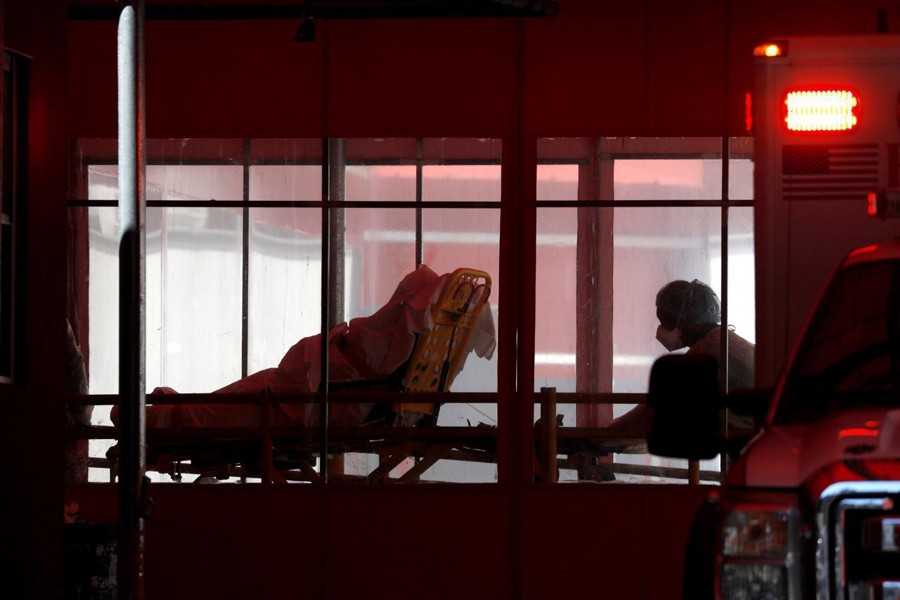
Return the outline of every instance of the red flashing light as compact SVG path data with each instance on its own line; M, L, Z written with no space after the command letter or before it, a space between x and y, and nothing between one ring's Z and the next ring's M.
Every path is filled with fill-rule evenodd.
M752 134L753 132L752 96L750 92L745 92L745 129L748 134Z
M870 192L867 197L867 213L870 217L883 219L894 218L900 218L900 190L894 189L889 189Z
M867 212L868 216L873 217L878 217L878 194L875 192L869 192L867 196Z
M784 99L784 120L787 130L797 132L849 132L859 125L859 97L848 89L831 89L806 89L787 92Z

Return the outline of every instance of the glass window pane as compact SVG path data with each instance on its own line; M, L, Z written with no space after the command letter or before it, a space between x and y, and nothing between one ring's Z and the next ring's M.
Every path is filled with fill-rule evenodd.
M423 211L423 262L439 272L452 272L455 268L468 267L486 271L495 280L493 296L497 294L496 279L499 269L499 233L500 211L493 209L428 209Z
M564 200L574 200L578 199L579 166L575 164L538 164L537 169L537 200L541 201Z
M119 283L118 260L118 209L114 207L90 207L89 211L89 280L90 288L89 323L90 372L88 377L90 394L113 394L118 392L118 289ZM96 423L103 423L100 418L104 408L108 414L109 407L96 407L93 413ZM104 424L109 424L108 418Z
M345 175L346 195L344 199L348 201L401 201L412 202L416 200L416 166L392 165L357 165L347 164Z
M750 200L754 198L753 191L754 139L750 137L737 137L729 139L729 200Z
M241 164L245 151L245 140L234 138L178 138L158 139L148 138L145 144L147 166L153 165L170 164L190 165L194 164L208 165ZM112 155L115 160L115 150Z
M248 305L248 373L277 366L288 349L302 338L318 334L321 328L321 210L312 208L285 208L259 207L250 210Z
M242 166L196 165L148 165L146 169L147 199L176 200L241 200L243 196L243 183Z
M753 200L753 174L754 164L751 159L731 159L729 162L729 200Z
M88 198L92 200L118 200L118 167L115 165L91 165L87 168L88 174Z
M257 201L261 200L270 201L320 201L322 184L321 177L321 166L317 165L266 165L250 167L250 200Z
M440 274L453 272L456 268L471 268L486 272L492 278L492 288L489 300L495 326L500 293L499 270L499 245L500 211L488 209L428 209L423 213L423 262ZM496 351L493 358L489 361L471 355L453 385L453 391L497 392ZM442 409L442 423L453 425L473 424L493 418L496 425L496 407L482 407L472 410L465 409L461 404L452 409L448 406Z
M728 324L733 326L740 335L751 342L755 342L755 265L754 256L753 207L734 207L729 209L729 222L728 275L729 279L728 296ZM721 290L721 264L719 259L714 259L711 269L710 284L716 290Z
M476 201L485 202L490 201L499 202L501 193L501 182L500 165L455 165L431 165L423 167L423 201Z
M163 385L181 392L211 392L241 377L242 265L242 218L240 208L212 209L195 207L147 209L146 308L147 355L146 379L149 390Z
M716 280L721 259L720 222L720 208L674 207L616 209L614 226L615 236L613 299L615 308L613 332L615 346L613 369L613 389L617 392L646 392L650 367L654 359L667 352L655 338L657 326L655 299L660 288L671 281L679 279L690 281L697 279L709 285Z
M241 330L241 209L212 209L192 207L171 208L148 208L146 212L146 384L148 392L158 386L169 386L181 392L209 392L240 377ZM91 207L89 211L89 245L90 393L95 394L114 394L118 392L118 209L114 207ZM114 168L91 169L89 196L94 199L110 195L117 187ZM109 425L110 406L97 406L92 413L92 423ZM110 440L90 440L90 455L103 457L111 444ZM92 473L92 479L105 479L108 475Z
M146 165L146 200L241 200L243 196L242 167L238 166L204 165ZM93 200L118 200L118 165L90 165L88 169L89 182L88 187L89 198Z
M720 159L616 159L615 166L615 200L716 200L722 197L721 179L722 175L722 164Z
M346 233L346 243L344 251L346 270L345 276L346 286L344 295L347 319L370 315L387 303L403 278L415 270L415 211L411 209L392 209L380 208L364 209L352 208L345 211Z
M575 347L576 343L576 291L577 266L575 256L577 221L577 208L539 208L537 216L535 309L537 317L535 321L535 347L534 384L536 393L543 387L555 387L560 392L574 392L576 377ZM575 424L570 413L565 420L570 424Z

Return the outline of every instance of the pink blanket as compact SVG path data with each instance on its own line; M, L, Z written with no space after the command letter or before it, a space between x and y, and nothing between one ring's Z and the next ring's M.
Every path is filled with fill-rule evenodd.
M393 373L411 357L417 335L432 328L432 307L438 302L448 274L439 276L425 265L404 277L387 303L372 315L353 319L338 325L329 332L329 381L340 382L381 379ZM320 359L321 347L320 334L302 339L289 349L277 367L261 370L215 391L214 393L258 393L265 390L288 392L314 392L319 388L321 369ZM218 427L255 426L260 424L260 410L255 405L229 404L166 405L160 395L175 393L171 388L157 388L147 398L147 427ZM273 415L273 426L320 424L320 407L316 404L278 404ZM490 306L484 308L464 356L474 351L477 356L490 359L496 346L495 331ZM350 404L335 403L330 406L330 424L338 426L353 426L362 424L372 408L372 403ZM113 422L118 420L114 406Z

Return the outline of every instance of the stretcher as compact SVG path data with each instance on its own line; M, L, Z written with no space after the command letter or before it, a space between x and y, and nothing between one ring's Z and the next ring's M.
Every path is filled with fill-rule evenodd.
M290 350L275 373L268 369L210 394L149 394L148 414L162 409L166 418L148 419L146 461L148 470L167 474L177 481L188 473L200 480L257 480L266 483L335 481L397 483L419 482L436 463L446 460L498 464L498 428L482 424L466 427L437 426L440 406L452 403L496 403L497 393L450 393L450 387L473 349L479 356L489 356L494 347L494 329L490 309L491 277L474 269L460 269L439 278L425 273L427 286L415 278L400 284L393 300L363 323L351 321L349 330L364 331L367 325L381 332L386 318L411 323L412 343L391 359L382 344L362 344L366 352L349 352L348 347L359 347L343 328L336 328L340 335L330 334L329 360L335 359L337 376L323 387L315 377L321 365L315 360L305 360L303 371L293 359L321 346L319 338L305 345L303 340ZM555 481L559 469L575 470L579 480L610 481L623 474L676 478L686 477L676 469L615 463L612 456L644 445L644 431L612 430L601 427L564 427L555 412L556 392L551 387L534 396L542 417L535 426L534 469L536 481ZM642 402L640 395L559 394L562 404L589 403ZM342 458L355 454L375 457L364 471L346 469ZM119 448L114 445L106 455L111 479L115 479ZM396 315L397 306L414 307L412 314ZM209 414L241 417L210 421ZM322 427L321 413L329 413L329 427ZM92 395L91 402L102 405L103 399ZM207 412L192 414L198 405Z
M351 452L376 452L382 459L366 480L381 481L403 460L414 459L417 468L405 472L408 481L434 462L451 455L488 453L493 435L480 435L471 448L452 439L473 436L436 425L440 407L471 351L488 359L495 348L495 333L489 303L492 282L488 273L465 267L439 277L423 266L402 281L391 300L373 315L342 324L329 332L329 373L336 375L325 387L319 382L321 337L316 336L302 340L288 351L278 368L266 369L223 388L212 394L178 394L167 388L147 397L147 469L162 469L178 480L186 467L218 478L255 476L270 481L288 478L315 481L321 476L322 456L335 456ZM108 454L113 477L119 449L114 446ZM324 412L329 415L327 429L322 426ZM432 449L422 450L427 437Z
M328 469L328 482L413 483L428 478L425 472L442 460L498 464L498 428L481 424L465 427L453 427L425 424L409 427L379 422L356 427L330 427L326 434L322 427L274 427L264 424L258 428L148 429L147 461L149 470L166 474L176 481L189 474L197 477L194 481L247 480L268 483L323 482L323 467ZM690 469L614 461L614 455L641 453L645 432L597 427L565 427L559 418L536 421L534 431L534 481L554 482L559 471L575 472L576 480L602 482L621 480L689 480ZM643 400L636 394L613 401L609 394L556 393L552 387L535 394L534 402L544 410L551 410L555 399L567 404L630 403ZM439 404L496 402L496 394L438 392L408 395L410 400ZM315 395L297 396L271 393L252 396L231 395L227 401L269 404L319 401ZM377 456L376 464L364 473L345 472L339 458L352 453ZM372 397L372 392L359 390L336 392L331 400L335 402L355 402ZM114 480L117 450L114 446L101 466L109 468ZM187 403L208 401L208 395L181 394L176 401ZM718 471L697 471L697 480L716 482L720 477ZM113 402L113 397L91 396L92 403ZM377 391L387 404L396 400L396 395ZM329 457L324 466L319 457Z

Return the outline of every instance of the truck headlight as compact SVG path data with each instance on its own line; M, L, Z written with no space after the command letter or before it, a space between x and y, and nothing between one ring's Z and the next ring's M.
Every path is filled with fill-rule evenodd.
M732 562L723 564L720 576L720 594L723 599L736 600L764 600L789 599L787 568L783 565L771 564L761 564Z
M736 508L725 516L722 527L722 551L725 556L761 557L765 556L784 557L789 553L790 528L791 518L789 509L768 509Z
M751 501L723 501L719 543L719 575L717 585L719 597L724 600L787 600L793 597L799 578L790 571L795 565L796 549L798 545L798 516L793 497L777 494L756 494Z

